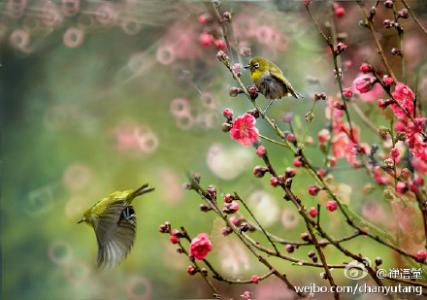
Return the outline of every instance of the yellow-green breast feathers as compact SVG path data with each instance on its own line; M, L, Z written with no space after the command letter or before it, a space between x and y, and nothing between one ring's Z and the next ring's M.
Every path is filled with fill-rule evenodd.
M113 193L99 201L86 211L81 220L77 223L85 222L93 227L98 243L98 257L97 261L98 267L102 267L106 266L110 267L114 266L120 262L126 257L133 245L136 234L136 217L134 209L131 204L134 198L154 190L146 184L137 189Z
M278 99L288 95L288 93L293 94L291 95L298 99L303 98L303 97L295 91L290 82L288 81L279 67L270 61L262 57L255 57L250 60L248 67L250 70L251 78L257 88L266 98L271 99Z

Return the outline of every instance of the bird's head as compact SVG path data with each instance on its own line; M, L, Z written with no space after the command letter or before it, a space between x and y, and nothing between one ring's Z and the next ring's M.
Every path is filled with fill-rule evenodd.
M77 224L85 223L90 224L89 216L88 212L85 212L81 218L77 221Z
M252 58L247 66L244 67L250 70L251 74L258 72L263 73L268 70L268 67L269 61L262 57L256 57Z

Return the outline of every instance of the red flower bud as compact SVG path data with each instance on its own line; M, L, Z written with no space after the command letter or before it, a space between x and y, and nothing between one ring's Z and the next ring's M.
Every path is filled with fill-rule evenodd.
M427 252L424 250L419 250L416 254L416 260L419 262L424 263L427 258Z
M211 34L206 32L202 32L199 37L199 41L200 45L201 45L205 47L211 46L213 44L214 38Z
M407 192L408 191L408 187L406 183L401 181L399 182L398 182L396 186L396 190L399 194L403 194Z
M294 159L293 164L294 166L298 168L302 166L303 164L300 158L298 157Z
M233 195L232 195L228 193L224 195L224 200L226 203L230 203L231 201L235 200Z
M286 177L290 178L294 177L296 173L294 169L290 167L288 167L285 172Z
M296 140L296 138L294 134L293 133L289 133L286 135L287 141L294 143Z
M169 239L172 244L177 244L179 241L179 237L175 235L171 235L169 238Z
M233 111L229 108L225 108L223 111L223 115L227 120L231 120L233 116Z
M249 93L249 94L253 95L257 93L257 88L255 86L251 86L247 89Z
M320 169L317 171L317 175L322 178L326 176L326 172L327 173L325 169Z
M372 71L373 70L372 66L366 63L364 63L360 66L359 70L364 73L367 73Z
M314 185L310 185L308 188L308 191L311 196L315 196L319 193L320 189L318 186Z
M383 81L386 86L389 86L393 84L394 82L393 78L387 75L384 75L383 77Z
M255 284L259 284L258 283L260 280L261 279L260 276L256 275L253 275L251 278L251 282Z
M318 208L312 207L308 210L309 215L314 218L315 217L318 215L318 210L316 209Z
M255 167L254 167L253 171L253 175L258 178L262 178L268 170L267 168L261 166L257 166Z
M327 201L326 206L327 210L331 212L335 211L336 210L338 206L336 201L332 200L328 200L330 201Z
M211 19L211 17L207 14L201 14L198 18L199 23L202 24L207 24Z
M259 145L256 150L256 155L260 157L262 157L266 155L266 150L264 146L263 145Z
M276 177L271 177L270 182L271 186L275 187L279 185L279 179Z
M191 265L187 267L187 270L186 270L189 275L193 275L197 273L197 269L193 266Z
M217 49L222 50L226 49L226 44L222 39L218 39L214 41L214 44Z
M339 4L338 3L334 3L333 6L335 14L338 17L343 17L345 15L345 11L344 7L343 7Z
M351 89L352 88L345 88L344 87L343 92L344 97L349 98L351 98L353 94L353 93Z

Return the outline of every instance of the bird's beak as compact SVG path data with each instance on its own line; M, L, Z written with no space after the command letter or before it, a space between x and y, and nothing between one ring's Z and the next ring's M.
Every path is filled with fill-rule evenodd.
M250 67L250 65L248 65L244 66L245 69L249 69Z
M87 218L83 217L78 221L77 220L77 224L79 224L86 221L86 219Z

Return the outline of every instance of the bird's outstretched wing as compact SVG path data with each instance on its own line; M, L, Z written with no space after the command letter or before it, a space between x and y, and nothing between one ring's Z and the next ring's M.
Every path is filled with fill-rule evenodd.
M282 82L288 92L292 94L292 96L296 98L296 99L300 99L304 98L303 96L295 91L291 84L284 76L282 72L278 67L273 64L270 67L270 74L275 78Z
M135 239L136 225L136 218L134 210L132 206L127 204L123 201L118 201L109 205L94 224L94 228L98 244L98 252L97 263L98 267L112 267L118 264L126 257L133 245Z

